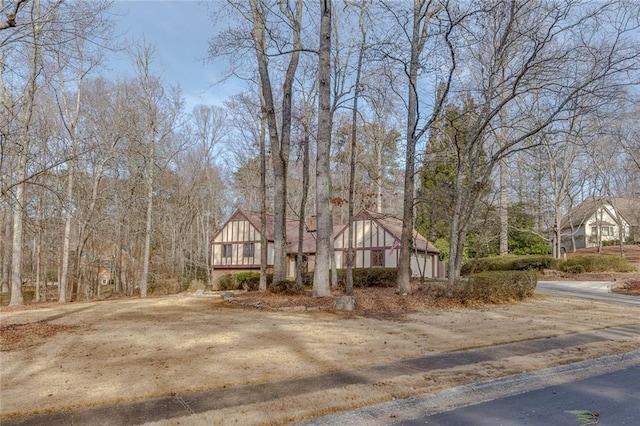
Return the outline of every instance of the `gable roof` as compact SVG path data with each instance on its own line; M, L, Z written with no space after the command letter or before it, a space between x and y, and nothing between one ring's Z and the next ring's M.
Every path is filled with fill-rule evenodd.
M354 218L354 220L370 219L375 221L391 235L397 240L401 240L403 221L396 217L367 210L361 210ZM419 251L436 254L441 252L434 246L423 236L414 229L414 236L413 234L415 248ZM347 226L344 226L344 232L346 232Z
M286 219L287 251L288 255L297 253L298 245L298 232L299 220ZM260 233L261 225L261 216L260 212L239 209L233 214L225 224L233 220L248 220ZM303 237L303 253L310 254L316 252L316 234L307 230L305 225L305 231ZM274 242L274 214L266 214L266 237L268 242ZM334 226L333 235L335 236L344 227L341 225L339 226ZM217 237L217 232L213 238Z
M366 210L363 210L354 216L354 220L363 219L370 219L375 221L396 239L400 240L402 231L402 220L395 217ZM259 233L261 226L261 214L257 212L239 209L234 213L217 233L213 236L212 242L216 237L228 223L234 220L248 220L256 229ZM298 232L299 220L286 220L287 248L287 254L293 254L297 253L298 241ZM429 242L420 234L414 229L414 244L418 251L438 254L439 250ZM306 230L303 237L303 253L310 254L315 253L316 249L316 233ZM274 216L271 214L266 214L266 236L268 242L274 242ZM348 229L348 225L333 225L333 234L334 238Z
M634 226L640 226L640 198L634 198L598 197L593 197L585 200L563 217L560 228L565 229L571 227L579 227L585 223L598 209L608 204L612 206L629 225Z

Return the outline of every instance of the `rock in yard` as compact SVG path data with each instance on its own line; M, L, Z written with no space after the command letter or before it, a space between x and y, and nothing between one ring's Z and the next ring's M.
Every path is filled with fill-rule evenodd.
M333 309L337 311L351 311L355 309L356 300L354 296L342 296L334 298Z

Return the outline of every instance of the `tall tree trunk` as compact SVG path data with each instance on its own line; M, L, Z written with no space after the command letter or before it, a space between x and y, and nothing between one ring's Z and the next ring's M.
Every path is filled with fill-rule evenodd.
M266 21L267 7L259 0L250 0L253 22L252 36L257 58L261 90L263 97L263 105L269 126L269 139L271 148L274 177L274 265L273 278L274 282L282 281L287 279L287 241L286 232L287 180L291 132L293 84L299 60L301 45L300 32L301 28L303 5L302 0L296 0L296 7L293 13L284 2L280 3L280 11L286 16L292 32L292 47L290 59L284 78L281 117L282 121L280 137L278 131L276 113L268 67L268 60L266 46Z
M22 291L22 248L24 211L25 193L25 183L21 183L16 187L15 196L13 222L13 231L11 265L11 294L9 306L22 305L24 301ZM25 171L27 166L26 161L27 153L21 153L20 158L20 162L18 166L17 179L24 180L26 175Z
M8 293L9 289L11 257L11 252L12 248L11 244L12 238L11 234L12 226L12 205L8 196L2 204L2 239L1 241L2 253L0 253L2 259L0 268L1 272L0 276L1 288L1 293ZM9 135L4 133L9 126L7 114L2 114L3 121L0 127L0 141L4 146L8 141ZM3 107L9 104L10 99L9 92L5 86L2 72L0 72L0 88L2 99L2 103ZM5 165L4 160L4 155L0 155L0 167L4 169ZM4 63L4 53L0 49L0 63ZM7 173L12 173L8 169Z
M11 291L10 306L22 305L24 301L22 293L22 260L23 238L23 224L26 207L25 181L27 174L30 140L30 130L34 111L37 86L37 77L39 73L40 39L40 25L39 21L40 9L40 0L33 0L31 14L33 45L30 67L30 73L25 92L21 114L19 116L19 132L17 144L19 148L16 175L17 186L15 192L13 222L13 231L11 265Z
M3 208L3 220L4 230L2 244L2 262L1 269L2 293L8 293L9 289L10 273L11 246L10 241L12 240L11 233L12 230L11 207L8 201Z
M508 255L508 211L507 174L507 164L506 159L503 158L499 164L500 187L499 190L499 217L500 221L499 244L499 255L504 256Z
M502 158L499 163L499 221L500 225L499 230L499 256L505 256L509 254L508 242L508 166L506 158ZM500 122L500 128L498 134L498 143L503 148L507 143L507 112L504 108L499 114ZM501 66L501 79L503 83L505 79L505 71L504 66Z
M309 147L310 143L309 132L308 128L303 124L304 133L303 148L303 171L302 194L299 213L298 240L296 270L296 286L301 289L303 285L303 268L305 264L304 259L303 247L304 237L306 230L306 208L308 196L309 182L309 163L310 151Z
M317 143L316 178L317 239L316 244L316 267L314 275L313 295L317 297L330 297L330 283L331 261L331 241L333 237L333 230L331 200L331 176L330 161L332 122L330 81L331 75L330 57L331 53L331 0L320 0L320 9L321 13L318 73L318 91L319 101Z
M383 160L383 155L384 139L386 136L386 132L384 123L379 123L379 126L376 127L376 133L379 133L379 137L377 139L379 144L377 148L376 157L377 176L376 177L376 211L381 214L383 210L382 206L383 198L383 181L384 177Z
M346 281L346 295L352 295L353 291L353 264L352 259L355 259L353 248L353 236L354 200L356 165L357 133L358 104L360 91L360 85L362 66L366 42L366 29L364 25L364 16L366 5L364 1L360 6L359 27L361 34L361 41L357 61L356 76L354 84L354 96L353 100L351 130L349 183L348 202L348 245L347 258Z
M263 114L260 121L260 139L259 143L260 155L260 215L261 219L260 230L261 239L260 262L260 267L259 290L264 292L267 288L267 280L266 276L267 272L268 252L268 242L266 233L267 231L266 223L267 217L267 201L266 178L266 151L265 147L266 129L266 122ZM264 104L264 99L261 91L260 98L263 112L265 111Z
M152 215L153 209L153 173L154 143L153 140L150 145L150 149L147 170L146 182L147 194L146 222L145 227L145 240L144 247L143 268L140 286L140 296L143 298L147 297L149 268L151 252Z
M68 296L67 297L70 255L71 235L72 213L72 205L74 182L74 161L69 159L68 166L68 171L66 192L65 197L66 201L65 212L65 223L63 239L62 267L61 274L61 279L59 283L59 303L66 303Z
M414 4L410 59L408 73L408 91L407 114L406 142L404 184L403 221L399 253L397 294L407 295L412 293L411 282L411 251L414 214L415 169L416 145L418 141L417 130L419 117L418 112L418 99L417 90L418 70L420 66L419 56L424 45L421 41L422 25L429 25L424 21L425 14L423 1L416 1Z

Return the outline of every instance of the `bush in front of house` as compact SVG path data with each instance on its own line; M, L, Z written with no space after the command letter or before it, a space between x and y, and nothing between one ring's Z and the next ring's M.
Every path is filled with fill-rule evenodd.
M565 260L559 259L555 259L553 268L563 272L570 273L599 272L618 272L622 273L635 271L635 268L624 258L616 256L602 255L586 255L582 256L572 256Z
M223 291L236 290L238 289L238 283L236 279L235 274L226 274L219 277L218 282L218 288Z
M530 255L528 256L496 256L481 258L470 259L463 264L461 270L461 274L465 276L488 271L516 271L539 270L551 268L554 260L551 256L545 255Z
M352 270L353 274L353 284L354 288L376 287L384 287L388 288L397 286L397 280L398 268L355 268ZM338 281L338 285L343 288L346 287L346 269L337 269Z
M256 291L259 289L260 273L258 272L242 272L236 274L236 279L238 283L238 288L250 291ZM267 274L267 282L271 281L270 280L269 274Z
M525 270L523 271L487 271L471 275L468 279L468 282L462 288L463 294L461 295L464 300L475 300L487 303L500 303L512 300L522 300L533 295L537 282L537 270Z
M218 281L219 290L225 291L243 289L241 290L254 291L259 290L260 272L246 271L233 274L226 274L221 276ZM266 274L267 286L272 282L273 274Z

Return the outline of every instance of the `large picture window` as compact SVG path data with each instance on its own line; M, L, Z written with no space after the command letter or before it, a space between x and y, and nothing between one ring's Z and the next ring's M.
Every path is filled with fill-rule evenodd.
M371 250L371 267L383 267L385 266L384 261L384 250L378 249L374 250Z
M232 245L230 244L224 244L222 247L222 257L225 258L231 258L232 256Z
M243 252L244 257L254 257L255 251L255 245L252 241L251 243L244 243L244 247Z

